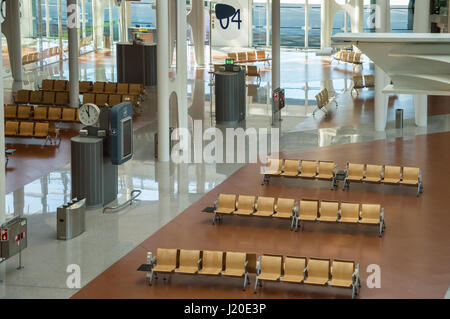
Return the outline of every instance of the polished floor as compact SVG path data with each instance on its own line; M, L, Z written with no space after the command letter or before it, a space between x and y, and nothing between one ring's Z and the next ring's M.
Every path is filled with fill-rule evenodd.
M334 160L342 169L346 162L384 164L419 167L423 170L424 193L417 199L414 188L380 185L352 184L349 191L329 190L329 183L300 180L280 180L272 179L269 186L261 186L260 166L256 164L249 164L238 171L109 268L77 293L74 298L293 298L345 298L351 295L350 290L265 282L263 288L255 296L252 287L242 292L242 281L238 279L173 275L169 282L159 279L151 288L146 281L145 274L136 270L138 266L145 262L148 250L155 254L157 248L172 248L247 252L261 254L277 254L346 260L353 260L361 264L361 289L360 298L444 298L450 282L450 253L448 249L450 220L448 212L448 190L445 186L450 177L450 150L448 146L450 133L420 135L412 138L386 140L327 147L280 154L284 158ZM381 204L385 210L386 230L382 238L378 238L377 227L356 225L306 223L303 232L290 232L289 221L246 217L224 217L221 225L211 225L212 215L201 212L205 207L212 206L219 193L226 193L301 199L306 198ZM365 283L370 273L368 266L372 264L379 265L381 272L381 288L371 288Z
M70 154L68 150L69 135L58 149L44 149L30 143L14 144L18 151L8 163L6 209L8 218L20 214L29 218L28 248L23 252L24 269L17 271L17 257L0 264L0 298L69 298L79 289L69 289L66 284L68 265L77 264L82 268L81 288L101 274L98 280L103 283L111 265L123 264L131 255L135 259L126 266L134 272L120 272L120 281L129 275L145 294L150 293L144 283L142 274L134 270L145 261L146 250L155 248L152 235L158 238L174 225L183 230L172 235L175 244L187 234L178 221L190 216L199 221L205 238L216 240L217 230L210 228L209 216L199 215L196 208L200 203L210 205L211 191L218 192L217 186L229 185L227 178L241 168L243 164L210 164L170 165L154 162L154 135L156 131L156 95L153 88L148 93L142 112L136 120L134 139L136 152L133 160L121 167L119 172L120 202L126 198L132 189L139 189L143 191L138 204L116 214L104 214L100 211L90 211L87 217L87 232L70 242L56 241L56 208L70 199ZM390 142L389 154L414 159L416 150L421 161L434 144L420 143L420 148L403 152L416 141L433 136L428 134L450 131L450 110L446 99L431 97L428 129L414 126L412 98L406 95L391 98L387 132L379 133L373 131L373 90L364 90L357 98L350 95L352 70L350 66L331 64L328 58L316 57L313 51L309 53L285 51L282 55L282 86L286 88L287 106L282 113L280 147L282 151L320 152L323 147L334 147L344 153L337 145L345 145L354 150L350 153L356 159L355 142L384 143L387 138ZM208 70L190 68L188 86L190 126L193 120L203 120L206 127L215 125L214 93L210 91ZM256 81L248 81L247 120L240 126L262 128L270 128L270 68L261 64L263 78L260 86L255 86ZM116 79L113 55L99 52L83 55L80 73L83 80L112 81ZM326 117L319 113L313 118L314 96L323 87L333 88L339 95L339 108ZM67 63L45 66L26 74L25 88L36 88L43 78L68 78ZM310 243L323 236L314 227L307 227L303 235L288 232L284 236L299 238L305 235L307 240L301 251L309 256L322 255L322 247ZM372 245L382 245L369 229L344 231L345 240L339 239L339 250L360 238ZM299 192L294 184L286 192L297 198L309 192L313 195L328 194L325 189L302 185ZM405 108L405 129L395 129L392 121L395 108ZM233 246L238 242L246 249L261 252L251 239L241 239L229 232ZM303 292L294 288L293 297L335 296L334 292L311 291ZM216 285L219 295L225 296L235 289L236 280L222 285L219 280ZM383 190L382 197L391 195L404 204L417 199L409 193L388 194ZM342 231L338 228L325 229L325 238L329 235L337 240ZM12 98L13 83L7 78L5 82L5 96ZM255 238L259 240L269 225L257 225ZM189 286L189 280L180 278L188 282L175 290L175 296ZM86 296L93 291L88 286L76 296ZM176 125L175 111L171 105L171 124ZM276 225L275 232L285 233L284 224ZM446 153L448 140L442 139L440 146ZM252 230L253 222L243 221L246 230ZM447 272L443 271L442 284L448 286ZM363 73L371 73L370 64L364 63ZM284 297L283 292L278 291L266 297ZM216 248L225 247L230 242L224 239ZM400 295L389 290L385 296L394 297ZM371 189L362 197L374 198ZM324 246L324 252L331 252L333 246ZM438 295L438 289L430 289L433 297ZM214 56L222 56L224 52L217 50ZM436 153L429 153L430 158L436 159ZM353 196L337 193L332 196ZM130 283L117 281L118 286ZM103 286L97 293L106 293ZM243 168L243 172L251 170L250 166ZM398 148L392 146L394 137ZM230 225L239 226L235 220ZM363 264L370 260L361 258ZM193 240L201 240L195 235ZM304 153L312 156L317 153ZM152 243L147 246L143 242Z

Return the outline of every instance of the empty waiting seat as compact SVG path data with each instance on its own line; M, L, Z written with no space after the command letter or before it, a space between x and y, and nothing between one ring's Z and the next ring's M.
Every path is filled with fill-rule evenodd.
M107 94L96 94L95 97L95 104L98 106L104 106L108 105L108 99L109 95Z
M260 51L256 51L257 56L257 60L260 61L265 61L269 60L267 56L266 57L266 52L263 50L258 50Z
M4 118L7 119L16 119L17 117L17 106L15 105L5 105L4 108Z
M176 269L177 265L177 258L178 250L176 249L164 249L158 248L157 251L156 262L156 266L153 267L150 276L150 285L152 284L153 274L156 273L170 273L172 272Z
M222 272L223 266L223 252L215 251L203 251L202 260L202 267L198 274L205 275L218 275Z
M129 89L128 94L131 95L139 95L143 93L143 85L141 84L129 84Z
M252 215L257 216L265 217L272 216L274 213L275 203L275 199L271 197L258 197L258 199L256 205L256 212Z
M29 103L34 104L40 104L42 103L43 93L42 91L31 91L30 94Z
M345 223L358 223L359 219L360 209L360 204L352 203L347 203L343 202L342 204L341 202L340 213L340 217L339 221Z
M125 95L123 94L128 94L129 88L129 84L127 83L117 83L117 88L116 93L118 94Z
M382 173L383 167L380 165L368 165L370 164L366 165L366 175L363 179L364 182L368 182L377 183L381 182L382 178Z
M19 129L19 134L17 135L24 137L32 137L34 133L34 127L35 123L33 122L20 122Z
M306 258L292 257L285 257L284 261L284 265L283 267L284 273L280 280L280 281L285 282L296 283L300 283L304 280L305 276L306 266Z
M301 165L299 177L308 178L315 178L317 175L317 162L315 161L310 161L302 160L301 163Z
M182 249L180 250L179 261L179 266L175 271L176 273L193 274L197 273L199 269L200 263L200 251L198 250L186 250Z
M5 135L8 136L17 136L19 132L19 122L15 121L6 121L5 124Z
M48 111L48 107L44 106L39 106L34 108L34 114L33 119L36 120L46 120L47 118Z
M307 221L315 221L317 218L318 214L319 202L314 200L301 200L300 203L299 207L298 220Z
M344 180L344 184L343 188L345 189L348 182L360 182L363 180L365 172L365 165L363 164L359 164L347 163L346 176Z
M74 122L76 119L76 114L77 110L76 108L72 108L66 107L68 108L63 108L62 113L62 121L67 122Z
M381 219L381 205L375 204L362 204L361 206L361 210L360 214L361 218L360 223L367 224L379 224Z
M26 104L29 103L30 95L31 91L29 90L19 90L17 94L17 96L15 100L15 103L19 103L18 104L22 103Z
M384 177L383 182L386 183L392 184L396 184L400 183L401 179L401 167L399 166L385 166L384 171Z
M273 216L273 217L282 218L292 218L295 214L294 210L295 208L295 201L294 199L290 199L278 198L276 208L276 212Z
M374 80L375 80L373 75L365 75L364 78L364 84L365 82L364 86L368 88L370 87L374 87L375 85Z
M128 95L123 95L122 98L122 102L128 102L134 104L132 105L137 105L138 103L137 95L133 95L127 94Z
M229 59L233 59L236 63L238 60L237 53L233 53L235 52L231 53L228 53L227 55Z
M95 93L104 93L105 85L107 83L103 82L95 82L93 85L92 92Z
M226 194L220 194L215 208L215 213L226 214L231 214L235 211L236 207L236 195Z
M402 179L401 184L416 186L419 182L420 170L419 168L405 167L403 169Z
M244 277L244 284L243 288L245 289L247 285L248 279L246 253L232 252L227 252L225 256L225 269L222 273L223 276L240 277Z
M87 93L83 94L83 104L95 104L95 94L91 93Z
M122 96L117 94L110 94L109 96L108 103L110 107L120 104L122 100Z
M113 94L116 93L117 85L117 83L111 82L107 82L109 83L105 83L104 92L105 93Z
M237 55L238 59L237 62L247 62L247 56L246 52L238 52Z
M321 179L331 180L333 179L335 175L335 171L336 165L334 162L323 161L319 161L318 170L318 174L316 177L316 178Z
M62 112L61 108L57 107L49 107L48 112L48 120L53 121L60 121L61 119Z
M282 264L282 256L267 256L263 255L259 259L257 270L257 274L255 283L254 292L256 293L257 288L259 282L261 285L261 281L277 281L281 278Z
M250 62L256 62L257 60L256 52L254 51L251 51L247 52L247 60Z
M53 90L58 92L62 92L67 91L67 87L68 81L64 80L57 80L54 82L54 86Z
M46 80L42 80L42 90L45 91L53 91L54 86L54 82L56 81L47 79Z
M313 259L309 258L307 266L307 277L304 281L305 284L322 285L326 285L329 280L330 274L330 261L322 259Z
M49 136L49 123L48 123L39 122L35 123L35 128L34 137L43 138L45 138Z
M55 104L56 93L52 91L44 91L43 93L42 104L52 105Z
M58 105L68 105L69 103L69 94L66 92L57 92L56 95L55 100L55 104Z
M296 160L285 160L284 165L284 169L282 175L281 173L282 176L291 177L296 177L299 173L299 171L300 161Z
M355 279L354 276L355 270L355 266L354 262L352 262L333 260L331 267L331 276L330 285L337 287L351 287L353 284Z
M31 110L32 108L31 106L21 105L19 107L18 105L17 118L20 119L29 119L31 114Z
M92 82L88 81L80 81L79 84L79 92L82 94L90 92L92 88Z
M337 221L339 217L339 202L321 201L320 208L320 216L318 219L319 221L332 222L337 222Z
M267 168L265 172L266 175L281 175L282 173L283 160L279 159L269 159L268 163L267 164Z
M255 202L255 198L256 197L252 196L239 195L238 201L237 204L237 209L234 213L237 215L244 215L249 216L247 215L252 215L254 211Z

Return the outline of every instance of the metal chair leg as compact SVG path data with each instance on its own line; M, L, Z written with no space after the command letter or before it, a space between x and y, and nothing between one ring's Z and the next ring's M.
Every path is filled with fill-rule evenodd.
M258 281L259 280L257 276L256 279L254 289L254 293L256 294L257 293Z

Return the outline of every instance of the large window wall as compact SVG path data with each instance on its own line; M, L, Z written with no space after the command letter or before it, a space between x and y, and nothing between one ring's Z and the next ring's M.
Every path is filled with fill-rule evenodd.
M320 47L321 19L321 6L322 0L308 0L308 7L305 0L281 0L281 45L288 47L316 48ZM271 1L263 0L253 0L253 6L252 10L253 16L253 46L271 46L271 41L270 37L271 19L270 13L271 5ZM412 0L391 0L391 26L392 32L412 32ZM350 16L343 11L339 11L334 17L332 35L341 32L351 32L351 27ZM370 26L367 22L371 14L371 0L364 0L364 32L371 32ZM306 18L308 18L308 25L306 25Z

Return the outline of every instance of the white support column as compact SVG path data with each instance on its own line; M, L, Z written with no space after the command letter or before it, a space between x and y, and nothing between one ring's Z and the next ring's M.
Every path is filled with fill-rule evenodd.
M267 0L267 2L265 6L266 10L266 47L269 47L270 43L271 26L270 25L270 11L271 6L270 1L272 0Z
M114 29L112 8L113 6L112 0L109 0L109 21L110 39L110 46L111 50L113 49L114 35Z
M82 37L85 38L86 36L86 22L85 5L85 0L81 0L80 4L81 6L81 15L82 33ZM94 17L93 18L94 20Z
M280 0L272 0L272 91L280 87L280 48L281 44L280 39Z
M127 1L122 1L121 5L120 5L119 26L119 42L128 42L128 15L127 10L128 6L127 5Z
M418 33L431 33L430 14L430 0L421 0L415 2L414 23L413 32ZM415 124L420 127L427 127L428 109L428 95L414 95L415 120Z
M63 36L62 25L62 11L61 0L58 0L57 3L58 22L58 33L60 54L59 55L60 59L60 63L62 63L63 59L64 50L62 36Z
M305 49L308 49L309 47L309 29L310 31L309 22L309 0L305 0L305 24L304 28L305 34Z
M51 20L50 16L48 0L45 0L44 4L45 8L45 17L46 33L46 37L49 38L50 36L50 20ZM17 2L19 2L18 0Z
M187 128L188 124L187 89L187 31L186 0L177 0L177 34L176 57L177 64L176 81L174 91L176 92L178 101L178 122L179 128Z
M170 159L169 115L169 27L168 23L169 11L169 5L167 0L157 0L157 39L158 43L157 48L157 62L158 66L157 79L157 96L158 118L158 160L162 162L168 162Z
M6 19L3 23L2 28L4 33L7 40L8 49L12 75L15 82L22 82L22 56L21 39L20 16L20 5L19 1L6 1Z
M382 69L375 65L375 108L374 112L375 118L375 130L380 132L385 131L386 127L387 119L388 96L381 92L388 83L388 77ZM377 0L377 10L380 10L376 14L376 32L385 33L390 31L390 7L389 0Z
M70 106L75 108L79 108L79 79L78 56L79 51L78 48L78 39L79 19L79 15L78 8L76 0L67 0L67 16L68 37L69 57L69 72L70 90L69 94L70 100Z
M323 50L329 47L330 47L329 40L330 42L330 31L329 31L331 27L330 15L330 11L331 1L329 0L322 0L321 7L321 50Z

